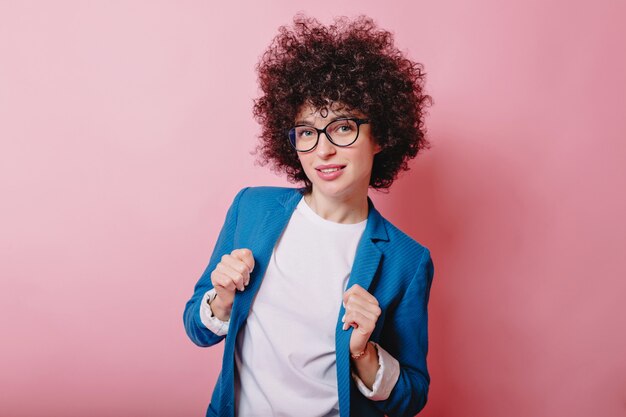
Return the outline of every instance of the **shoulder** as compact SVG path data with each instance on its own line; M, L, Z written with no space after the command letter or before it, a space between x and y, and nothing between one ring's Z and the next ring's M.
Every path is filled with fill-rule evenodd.
M301 198L300 190L295 188L260 186L261 187L246 187L238 192L231 207L230 225L235 228L235 238L239 245L250 248L254 250L254 243L249 240L267 239L267 226L281 225L289 220L290 208L294 207Z
M265 186L257 186L255 187L247 187L240 190L235 197L231 207L238 213L248 215L256 213L258 214L291 206L299 201L301 196L301 189L297 188Z
M238 194L245 195L248 199L252 198L261 199L266 199L277 198L285 196L289 196L300 193L300 189L298 188L285 187L267 186L256 186L254 187L247 187L240 190Z
M385 228L388 236L388 240L376 242L378 246L384 254L383 263L383 267L387 273L393 276L395 283L405 288L417 276L422 276L429 279L432 277L433 269L430 251L427 247L410 236L393 224L388 220L381 216Z
M411 258L420 259L425 256L431 256L428 248L400 229L380 214L381 220L384 226L388 236L388 240L385 242L381 242L385 253L388 254L397 254Z
M297 196L301 195L300 189L298 188L267 186L258 186L254 187L247 187L240 190L235 197L235 201L241 206L246 207L252 204L259 208L259 206L278 204Z

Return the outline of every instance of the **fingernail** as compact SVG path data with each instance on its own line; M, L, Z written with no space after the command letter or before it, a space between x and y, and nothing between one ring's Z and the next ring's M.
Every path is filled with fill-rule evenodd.
M345 322L345 314L344 314L341 320L343 322Z

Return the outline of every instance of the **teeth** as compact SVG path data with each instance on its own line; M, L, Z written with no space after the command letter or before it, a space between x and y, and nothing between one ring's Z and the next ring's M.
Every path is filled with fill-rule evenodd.
M321 172L325 173L329 173L334 172L339 170L339 168L332 168L328 169L321 169Z

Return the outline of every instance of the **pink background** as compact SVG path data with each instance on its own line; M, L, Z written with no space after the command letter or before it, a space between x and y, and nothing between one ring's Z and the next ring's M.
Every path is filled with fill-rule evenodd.
M368 14L396 33L397 45L426 66L429 90L436 102L427 121L433 148L412 163L413 170L399 180L388 194L371 193L381 212L432 250L436 266L431 302L431 396L423 417L626 416L626 283L626 197L626 61L624 50L626 5L619 1L543 1L447 0L412 2L351 1L271 2L147 1L1 1L0 6L0 247L0 416L203 416L219 369L222 347L198 349L184 336L182 310L206 264L230 200L245 185L287 185L285 180L256 165L251 154L259 128L251 117L251 101L257 95L254 64L279 27L301 9L327 23L336 15Z

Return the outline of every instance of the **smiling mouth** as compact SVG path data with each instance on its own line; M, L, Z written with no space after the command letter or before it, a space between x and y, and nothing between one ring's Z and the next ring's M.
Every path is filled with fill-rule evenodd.
M317 168L315 169L323 173L330 173L338 171L346 167L344 166L339 166L337 167L327 168L319 169L321 168Z

